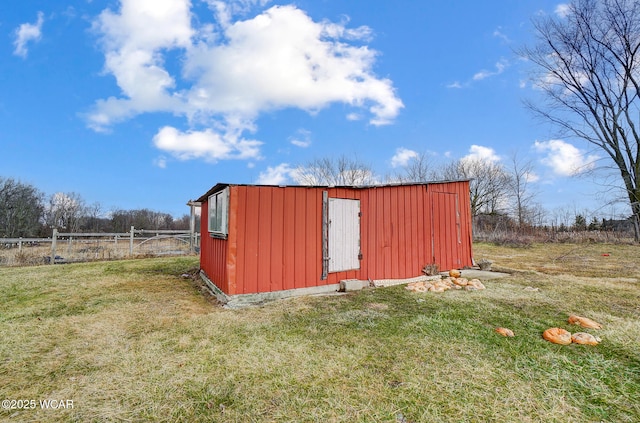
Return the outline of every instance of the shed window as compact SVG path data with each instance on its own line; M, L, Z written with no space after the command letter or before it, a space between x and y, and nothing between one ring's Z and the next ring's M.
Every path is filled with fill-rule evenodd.
M209 227L208 225L209 232L213 235L224 236L228 236L228 214L229 188L225 188L225 189L210 196L208 202L208 219Z

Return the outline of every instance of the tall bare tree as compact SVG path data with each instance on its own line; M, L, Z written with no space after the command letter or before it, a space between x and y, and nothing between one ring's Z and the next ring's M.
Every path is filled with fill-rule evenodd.
M509 187L510 191L511 206L513 210L513 215L519 227L529 224L533 225L540 210L534 202L537 192L531 184L534 178L534 170L532 161L528 160L524 160L519 157L517 151L510 157L509 170L511 175Z
M640 243L640 165L639 161L640 145L639 113L640 107L640 0L573 0L568 6L568 12L562 17L540 17L534 21L538 43L521 49L518 53L536 66L535 81L546 97L545 104L528 103L532 110L558 127L567 135L573 135L586 141L605 153L620 175L635 223L635 239Z
M46 221L50 228L54 228L63 229L72 232L76 232L80 229L81 220L85 214L85 202L79 194L75 193L66 193L58 192L50 196L48 205L46 209Z
M328 157L315 159L304 165L298 166L295 173L296 182L305 185L327 185L346 186L369 185L377 183L376 177L370 166L360 161L356 158L351 158L343 155L337 158Z
M503 166L492 161L479 158L463 158L446 165L440 170L438 175L441 179L450 180L470 179L471 211L473 218L480 214L491 214L503 211L507 203L507 196L510 180L510 176Z

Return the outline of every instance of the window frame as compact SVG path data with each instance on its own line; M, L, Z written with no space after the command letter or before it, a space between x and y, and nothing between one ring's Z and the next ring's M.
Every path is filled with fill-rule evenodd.
M210 195L208 199L208 231L211 237L227 238L228 234L229 199L229 188L227 187L222 190Z

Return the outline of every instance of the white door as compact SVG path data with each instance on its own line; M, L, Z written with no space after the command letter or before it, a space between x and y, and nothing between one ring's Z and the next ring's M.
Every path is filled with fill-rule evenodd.
M360 200L355 200L345 199L329 198L329 205L328 209L329 223L328 249L329 255L329 272L333 272L357 269L361 268L359 259L360 251Z

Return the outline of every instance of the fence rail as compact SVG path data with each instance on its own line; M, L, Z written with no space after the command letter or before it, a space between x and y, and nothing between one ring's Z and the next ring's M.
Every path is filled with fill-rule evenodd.
M0 253L0 265L25 264L51 264L95 260L105 260L132 257L139 255L167 255L190 254L198 252L199 248L199 233L186 230L154 230L136 229L132 226L130 232L114 233L92 233L58 232L55 228L51 238L0 238L0 247L4 251Z

